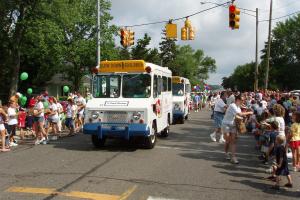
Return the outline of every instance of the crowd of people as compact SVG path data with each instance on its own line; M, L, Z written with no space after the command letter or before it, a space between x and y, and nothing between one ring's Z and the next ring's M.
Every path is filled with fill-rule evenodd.
M47 90L40 95L34 96L29 99L26 104L20 103L21 94L17 93L11 97L7 105L0 105L0 121L1 145L0 152L8 152L13 147L18 145L16 133L18 131L20 139L30 138L35 140L34 144L47 144L51 140L57 140L61 135L62 131L68 130L68 136L74 135L82 129L84 121L84 111L86 104L86 99L78 92L70 93L66 101L59 102L55 97L49 96Z
M288 165L288 151L291 151L292 157L292 168L295 172L300 171L300 102L298 94L294 94L271 91L263 92L262 91L241 93L228 91L212 94L208 98L208 104L212 111L212 119L214 120L215 130L210 136L211 140L215 143L218 139L220 143L224 143L225 155L226 159L231 161L234 165L239 163L236 154L236 144L239 133L244 133L248 132L253 134L256 144L255 148L259 151L259 159L266 165L270 167L266 172L273 174L267 178L275 182L274 189L279 189L279 184L280 176L286 176L288 181L285 187L292 187L292 181Z

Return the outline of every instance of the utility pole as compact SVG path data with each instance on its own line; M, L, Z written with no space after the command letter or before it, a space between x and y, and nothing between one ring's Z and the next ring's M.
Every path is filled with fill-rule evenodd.
M97 20L97 65L95 66L100 67L100 60L101 62L100 57L100 15L101 17L100 10L100 0L97 0L97 17L98 15Z
M256 8L256 48L255 52L256 50L255 55L255 76L254 91L258 90L258 74L259 76L258 67L258 27L259 23L258 18L258 8Z
M269 75L270 62L270 58L271 42L271 35L272 19L272 1L274 0L270 0L270 10L269 21L269 25L268 42L267 57L266 70L265 83L265 87L266 91L268 89Z

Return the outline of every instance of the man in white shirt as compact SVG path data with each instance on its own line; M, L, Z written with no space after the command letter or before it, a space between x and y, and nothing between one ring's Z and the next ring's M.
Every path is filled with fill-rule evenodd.
M219 141L220 143L224 143L225 142L222 131L221 130L222 122L227 106L225 102L226 97L226 93L224 90L221 94L221 95L220 99L217 100L215 104L214 111L214 115L213 113L215 125L215 131L211 134L210 135L212 141L216 142L216 135L221 133L221 135Z

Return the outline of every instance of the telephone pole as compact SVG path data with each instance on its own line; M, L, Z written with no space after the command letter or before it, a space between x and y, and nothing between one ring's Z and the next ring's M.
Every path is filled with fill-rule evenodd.
M100 57L100 15L101 17L100 11L101 13L100 8L100 0L97 0L97 64L96 66L100 67L100 60L101 62Z
M256 43L255 58L255 76L254 91L258 90L258 77L259 73L258 68L258 27L259 23L258 18L258 8L256 8Z
M268 42L267 57L266 70L265 83L265 87L266 91L268 89L269 75L270 62L270 58L271 42L271 35L272 19L272 1L274 0L270 0L270 10L269 21L269 25Z

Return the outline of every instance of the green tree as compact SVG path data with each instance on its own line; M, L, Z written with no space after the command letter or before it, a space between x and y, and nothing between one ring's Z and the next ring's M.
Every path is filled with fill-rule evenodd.
M25 30L29 27L25 26L27 19L34 15L36 6L41 1L37 0L28 1L11 0L9 1L0 1L0 38L1 44L0 48L3 54L2 55L0 63L5 69L3 69L1 75L5 75L5 77L1 77L0 80L4 81L3 89L5 94L11 94L17 92L18 79L20 70L21 54L22 54L21 49L22 41L24 37ZM9 77L9 81L7 81L7 77Z
M29 74L29 79L21 84L19 88L25 90L27 86L42 88L46 83L54 74L59 73L66 74L68 79L72 81L74 89L78 90L85 71L81 69L96 66L97 32L96 21L97 23L97 15L96 0L54 0L50 1L38 0L26 1L12 0L7 2L0 1L0 53L0 70L1 74L0 79L0 86L4 94L12 93L16 91L20 71L27 71ZM113 18L109 13L111 5L110 0L101 0L101 58L107 60L113 60L118 58L118 51L115 47L114 38L117 28L108 22ZM12 83L8 88L7 83Z
M174 39L168 39L166 36L166 30L164 29L162 33L162 40L159 44L160 53L160 57L162 61L164 67L165 66L170 67L172 62L174 61L177 55L177 50L176 43L174 43L178 40Z
M151 39L151 37L146 33L143 38L138 40L136 45L132 47L131 51L131 55L132 59L139 59L146 60L149 54L150 49L148 48L147 48L150 43Z
M270 61L270 67L269 82L270 88L275 89L288 90L297 89L298 85L300 85L300 22L300 15L295 16L283 22L279 22L273 30L272 33ZM263 58L262 64L263 68L262 72L265 73L266 53L267 45L265 45L265 49L261 52L263 53L262 60Z
M190 45L186 45L184 46L177 46L177 54L175 59L170 65L170 69L172 70L173 74L173 75L182 76L187 78L191 80L192 84L198 84L198 83L208 79L209 77L208 73L213 73L216 69L215 60L212 58L204 55L204 51L200 50L195 51Z
M237 89L240 91L252 91L254 87L254 75L255 63L251 62L253 63L249 63L242 65L236 67L232 75L228 77L224 77L223 80L222 86L225 88Z

